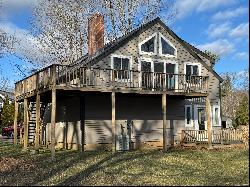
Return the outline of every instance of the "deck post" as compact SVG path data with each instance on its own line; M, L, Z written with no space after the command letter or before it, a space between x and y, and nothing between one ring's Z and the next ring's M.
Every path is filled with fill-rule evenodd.
M116 150L116 132L115 121L116 123L115 116L115 92L112 92L111 98L112 104L112 152L113 154Z
M80 126L81 130L81 141L80 152L83 152L84 151L85 137L85 96L80 96L80 124L81 128Z
M35 141L35 150L38 151L39 149L39 139L40 135L39 137L40 131L39 133L40 129L40 94L37 93L36 98L36 126Z
M52 89L52 98L51 113L51 155L52 161L55 160L55 127L56 111L56 90L54 89Z
M15 97L15 106L14 121L14 146L17 146L17 136L18 134L17 129L17 125L18 113L18 109L19 105Z
M166 93L163 93L162 96L162 106L163 122L163 151L166 152L167 150L167 143L166 134L167 136L166 131Z
M207 95L206 100L206 108L207 124L208 140L208 148L211 149L212 147L212 132L211 117L211 109L209 97Z
M24 139L23 151L27 151L28 143L28 99L26 98L24 98L24 136L23 141Z
M51 158L53 162L55 159L55 131L56 115L56 90L55 85L56 87L56 67L54 64L52 67L52 96L51 113Z

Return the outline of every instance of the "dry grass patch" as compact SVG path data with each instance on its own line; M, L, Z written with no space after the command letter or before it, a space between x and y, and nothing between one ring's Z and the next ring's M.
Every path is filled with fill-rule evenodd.
M167 153L159 151L137 151L111 154L111 152L99 151L92 151L81 153L74 151L65 150L56 152L56 161L51 163L49 150L44 150L34 156L33 154L21 152L20 148L14 149L12 145L6 145L0 144L0 156L1 164L10 161L14 163L6 169L0 171L0 184L3 185L229 185L242 185L249 184L249 154L248 150L239 148L235 149L219 150L184 150L182 149L172 150Z

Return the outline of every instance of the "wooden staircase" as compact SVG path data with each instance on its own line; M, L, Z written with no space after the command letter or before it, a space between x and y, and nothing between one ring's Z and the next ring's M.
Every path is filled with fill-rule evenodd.
M32 146L35 142L36 124L36 103L34 102L30 102L28 111L29 109L28 125L28 140L29 144L32 144ZM44 115L45 112L44 112L47 106L47 104L41 102L40 105L40 109L41 119L43 119Z

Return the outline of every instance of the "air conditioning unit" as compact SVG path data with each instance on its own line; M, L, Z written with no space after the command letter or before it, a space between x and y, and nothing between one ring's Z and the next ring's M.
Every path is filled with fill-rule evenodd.
M118 135L117 137L116 146L116 150L121 151L128 151L129 149L129 136L127 135Z

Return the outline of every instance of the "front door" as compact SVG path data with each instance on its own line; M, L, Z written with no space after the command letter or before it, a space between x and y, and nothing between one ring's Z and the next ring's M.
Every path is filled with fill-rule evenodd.
M196 106L198 105L194 106L194 116L195 126L195 130L205 130L207 129L206 124L206 114L205 107L201 106Z
M205 109L203 108L198 108L198 120L199 130L205 130Z

